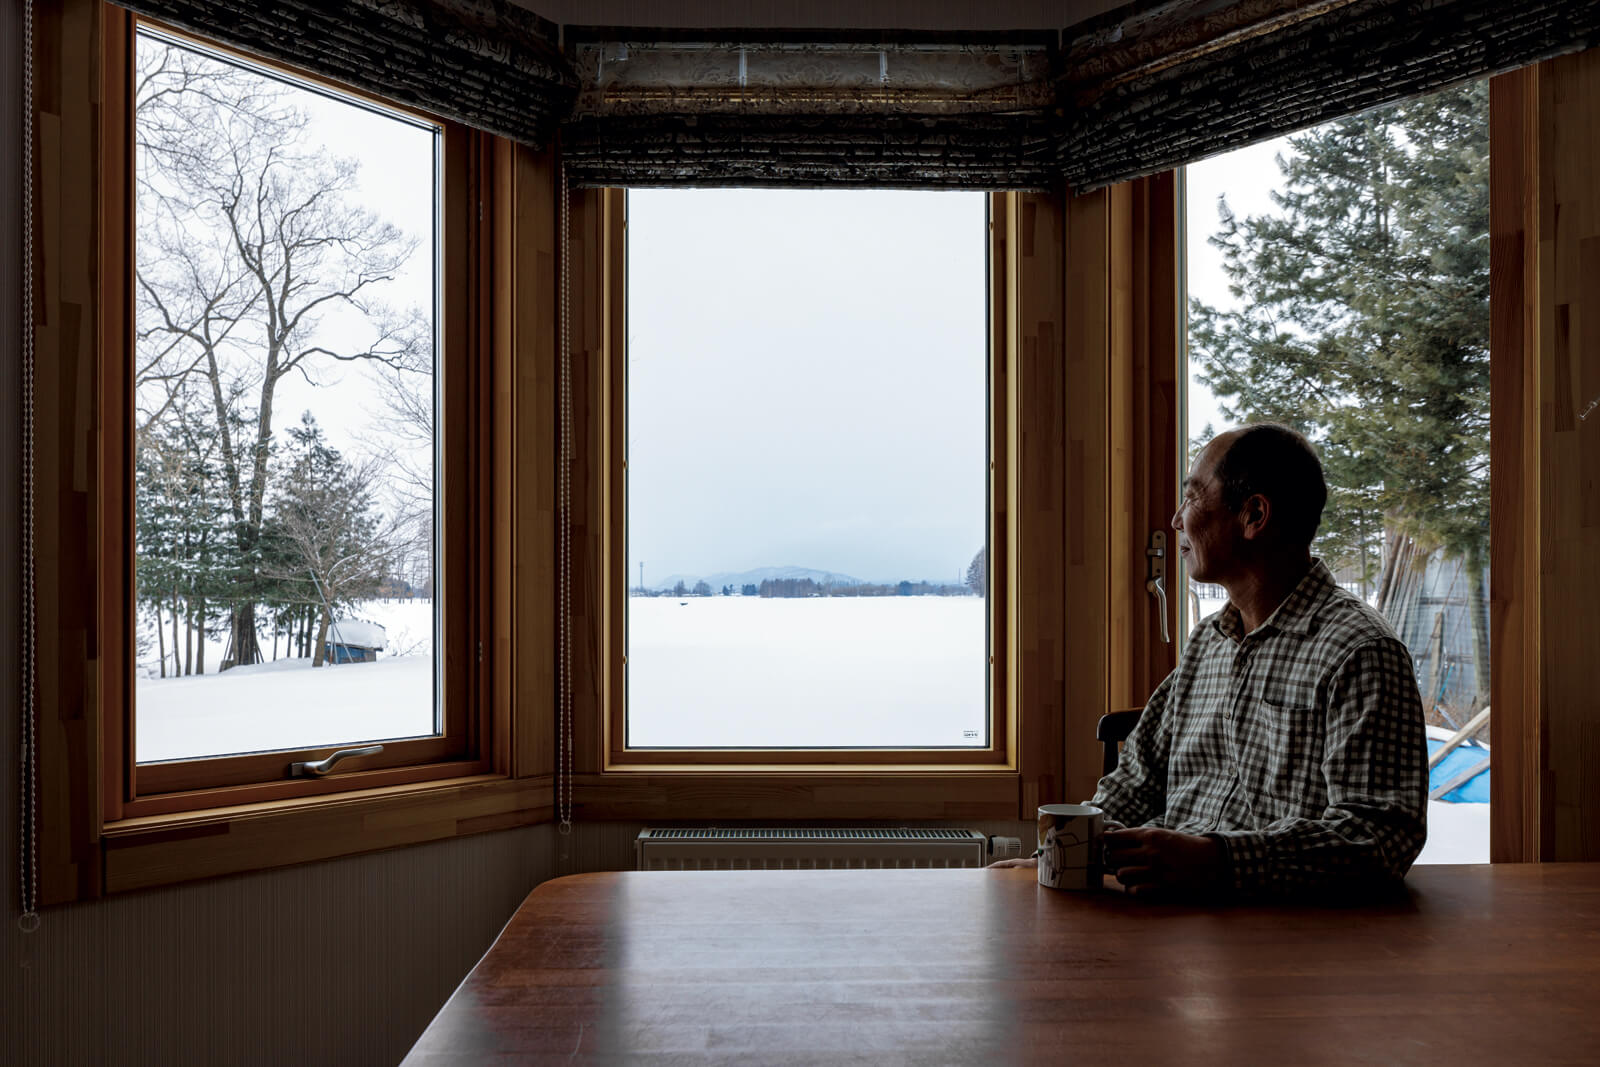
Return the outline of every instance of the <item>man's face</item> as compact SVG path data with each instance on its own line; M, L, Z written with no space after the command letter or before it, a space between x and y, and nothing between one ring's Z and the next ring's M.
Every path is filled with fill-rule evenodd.
M1225 434L1214 439L1202 450L1184 483L1182 501L1172 520L1172 526L1177 532L1179 554L1187 563L1190 576L1197 581L1224 582L1234 570L1243 538L1239 518L1224 505L1220 485L1215 475L1217 463L1231 443L1233 435Z

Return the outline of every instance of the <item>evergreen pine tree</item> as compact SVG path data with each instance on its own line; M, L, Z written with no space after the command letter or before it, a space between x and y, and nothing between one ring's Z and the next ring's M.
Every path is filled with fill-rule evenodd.
M1331 493L1316 549L1333 566L1354 567L1384 603L1399 567L1437 552L1462 562L1466 571L1479 704L1488 698L1488 632L1483 590L1488 547L1489 264L1487 82L1479 82L1333 122L1290 138L1293 153L1279 158L1282 180L1272 213L1239 219L1222 204L1220 229L1211 240L1222 252L1236 311L1191 302L1191 351L1202 381L1216 394L1225 417L1239 422L1273 420L1293 426L1318 443Z

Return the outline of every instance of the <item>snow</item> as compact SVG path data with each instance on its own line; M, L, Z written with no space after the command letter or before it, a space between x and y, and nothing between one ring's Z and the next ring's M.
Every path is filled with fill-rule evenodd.
M1489 862L1489 825L1490 805L1486 803L1458 803L1437 800L1428 802L1428 838L1415 864L1476 864Z
M328 639L331 642L359 648L382 650L386 647L386 629L381 624L362 619L342 619L330 625Z
M215 673L224 656L221 642L208 642L206 657L211 674L161 679L150 676L156 664L147 664L136 683L136 760L141 763L248 752L321 747L434 734L433 603L418 601L366 601L351 611L387 633L387 650L376 662L312 667L308 658L285 658ZM272 655L271 636L263 634L264 653Z
M628 745L642 747L985 747L987 738L986 600L973 597L772 598L710 596L628 598Z
M427 735L434 732L432 657L416 655L361 664L343 664L312 668L310 659L285 659L217 674L138 682L137 759L140 763L233 753L308 748Z

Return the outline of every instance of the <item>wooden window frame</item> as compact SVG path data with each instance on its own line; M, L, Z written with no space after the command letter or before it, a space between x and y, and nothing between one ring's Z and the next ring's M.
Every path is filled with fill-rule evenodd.
M482 239L471 208L484 197L481 182L488 162L482 137L458 125L435 119L203 42L136 16L110 23L104 50L106 101L122 119L107 123L108 150L102 158L106 217L103 292L119 309L131 307L135 230L129 133L136 123L128 93L140 23L176 41L300 81L322 85L348 98L370 101L438 128L442 146L436 208L441 217L439 346L441 465L436 482L444 515L468 517L463 526L440 522L440 624L443 650L442 729L437 736L383 741L383 753L350 759L337 776L323 779L287 779L288 763L322 758L338 748L370 743L355 737L340 744L139 764L134 759L136 720L131 668L108 672L108 698L122 713L104 718L105 751L124 755L106 771L106 817L112 820L465 776L487 771L488 704L483 663L467 651L486 629L479 606L486 601L484 517L476 504L488 482L491 451L483 435L490 422L476 417L490 402L488 333L480 327L473 294L480 289ZM121 501L134 500L130 385L131 315L108 315L101 337L102 418L108 444L104 470L122 473ZM133 507L122 506L119 521L106 523L101 556L119 570L101 589L105 620L133 620ZM118 661L126 663L126 639L115 642Z
M393 744L394 757L321 780L282 780L288 761L325 755L335 746L237 759L219 776L203 764L135 766L130 743L132 502L126 351L131 332L132 217L127 184L132 155L130 82L134 16L101 0L63 0L37 9L35 57L35 302L26 312L36 340L35 433L38 449L35 507L40 901L46 904L545 821L551 813L553 695L554 567L513 565L512 531L535 551L554 544L553 443L542 431L554 426L554 257L554 158L429 118L445 129L444 316L443 583L446 593L446 741ZM274 780L244 782L260 771Z
M991 439L991 746L979 751L628 750L621 746L626 565L622 522L624 465L625 191L618 189L573 190L570 205L574 466L572 471L574 799L578 819L864 819L1031 818L1038 803L1089 796L1098 777L1097 719L1165 662L1141 578L1131 586L1131 557L1143 562L1145 512L1131 467L1152 452L1132 435L1164 432L1136 408L1132 392L1152 375L1125 378L1135 351L1165 384L1168 408L1177 362L1175 307L1154 329L1136 325L1135 314L1175 299L1176 199L1171 177L1072 198L1067 192L990 194L989 235ZM1177 483L1175 446L1165 467L1145 481ZM1129 629L1113 641L1107 630L1114 611ZM1126 418L1109 415L1113 401L1127 408Z
M995 583L998 595L987 598L988 746L957 748L696 748L689 746L630 748L624 744L627 697L625 656L627 579L626 540L627 359L625 320L627 297L627 191L610 189L603 197L608 308L623 315L622 323L607 319L604 349L607 424L603 472L606 507L605 662L610 666L605 681L604 770L619 772L694 767L838 769L864 767L880 771L902 769L982 771L1012 769L1016 765L1005 696L1005 584ZM986 346L988 470L986 497L987 550L991 572L1005 576L1010 553L1002 535L1005 508L995 506L1004 489L1005 464L994 459L1004 455L1010 405L1004 392L1003 348L990 325ZM990 305L986 319L995 322L993 301L1005 292L989 279ZM994 260L992 241L985 236L986 260Z

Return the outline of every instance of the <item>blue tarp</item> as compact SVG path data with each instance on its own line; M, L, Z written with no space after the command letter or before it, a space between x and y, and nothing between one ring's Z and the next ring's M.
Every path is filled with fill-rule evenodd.
M1431 770L1429 785L1430 793L1472 767L1488 762L1489 750L1468 741L1452 751ZM1488 803L1490 799L1489 781L1492 770L1485 770L1461 786L1444 795L1441 799L1455 803ZM1444 741L1429 738L1428 745L1430 755L1443 746Z

